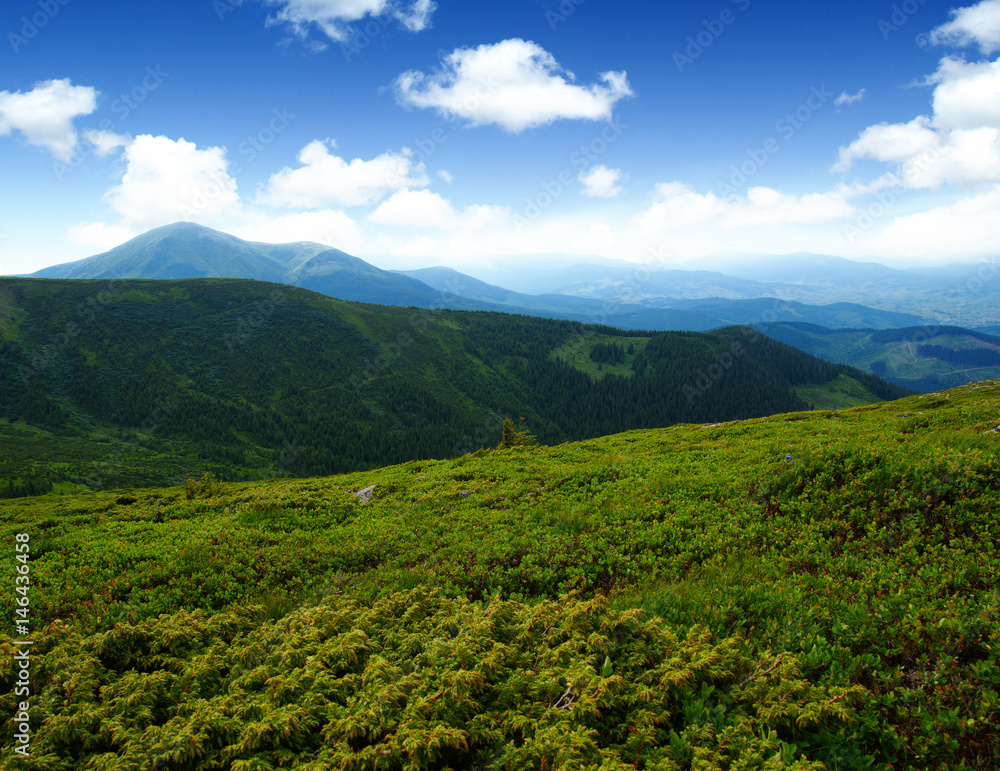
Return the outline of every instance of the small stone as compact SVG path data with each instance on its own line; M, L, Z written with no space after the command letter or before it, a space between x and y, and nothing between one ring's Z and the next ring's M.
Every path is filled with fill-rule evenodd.
M378 485L372 485L365 488L354 494L352 497L359 497L362 503L366 503L370 502L373 493L377 486Z

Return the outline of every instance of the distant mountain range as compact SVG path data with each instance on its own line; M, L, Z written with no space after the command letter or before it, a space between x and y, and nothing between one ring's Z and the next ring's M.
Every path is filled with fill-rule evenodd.
M874 263L859 263L824 255L733 257L693 263L690 270L653 269L630 263L595 257L592 262L574 263L566 257L511 258L472 268L478 278L444 267L389 272L337 249L309 242L276 245L249 241L191 223L177 223L153 230L100 255L40 270L32 276L47 278L146 278L169 279L209 277L246 278L303 287L340 299L390 305L502 311L511 313L607 324L625 329L705 331L733 324L809 323L828 328L892 329L935 322L980 327L1000 324L1000 281L976 279L976 265L921 270L898 270ZM730 271L699 269L701 265Z
M984 258L981 263L958 264L937 268L895 269L876 263L850 261L836 256L803 253L790 255L745 254L714 257L683 264L643 266L621 261L606 260L548 267L543 259L528 261L515 259L468 268L476 277L522 292L560 294L618 304L638 304L652 309L685 309L684 301L740 301L767 297L813 307L848 302L881 311L903 313L914 319L978 328L1000 324L1000 257ZM871 326L892 328L906 321L889 317ZM811 319L810 323L829 324Z

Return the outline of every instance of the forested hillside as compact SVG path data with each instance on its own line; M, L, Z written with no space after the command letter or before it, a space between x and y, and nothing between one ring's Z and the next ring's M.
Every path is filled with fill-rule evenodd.
M416 459L449 457L498 443L504 417L523 418L541 442L552 443L686 421L716 422L808 408L801 385L824 389L849 377L857 386L854 400L837 406L897 397L904 392L863 373L819 360L741 327L710 333L627 333L631 352L604 367L589 355L626 338L618 330L494 313L392 308L337 301L300 288L242 280L110 281L15 279L0 282L0 405L5 452L0 473L8 495L112 486L178 483L210 471L223 480L335 473Z
M819 357L865 370L896 384L918 392L927 393L977 381L1000 377L1000 337L985 332L958 327L933 324L895 329L828 329L813 324L793 323L779 323L766 326L768 336Z

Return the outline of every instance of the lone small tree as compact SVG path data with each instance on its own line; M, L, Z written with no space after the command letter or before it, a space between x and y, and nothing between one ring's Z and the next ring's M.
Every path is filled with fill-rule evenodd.
M504 419L502 433L502 440L500 444L500 448L505 448L517 446L528 446L536 444L536 437L528 432L525 422L522 416L516 426L511 418Z

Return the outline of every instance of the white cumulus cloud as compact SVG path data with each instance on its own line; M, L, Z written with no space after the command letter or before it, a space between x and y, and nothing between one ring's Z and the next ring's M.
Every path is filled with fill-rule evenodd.
M376 224L402 227L427 227L449 230L460 228L473 230L503 223L509 218L509 211L502 207L483 205L470 206L461 211L456 210L449 201L433 191L404 189L397 192L381 204L367 218Z
M105 197L112 209L121 215L127 222L149 228L176 221L209 219L239 203L235 180L228 173L225 149L220 147L198 148L195 143L183 139L173 140L164 136L139 135L124 152L127 166L120 185L109 191Z
M244 222L231 227L228 231L246 240L270 243L286 243L304 241L310 241L330 246L347 251L358 249L362 246L363 240L358 224L350 217L344 213L336 210L324 210L286 214L275 217L267 217L258 212L248 213Z
M445 57L439 70L431 75L411 70L400 75L394 84L400 103L421 108L432 108L449 117L465 120L472 126L494 124L511 133L518 133L528 128L546 125L561 119L608 120L617 101L633 94L625 72L605 72L600 75L601 84L579 85L572 74L564 71L552 55L534 42L511 38L496 44L457 49Z
M983 54L988 54L1000 50L1000 0L984 0L976 5L952 10L952 20L931 32L931 41L936 44L944 44L962 46L978 45Z
M940 145L907 159L901 166L897 174L905 187L916 189L933 189L947 184L965 186L1000 181L1000 130L990 127L950 131L945 133L944 140Z
M768 225L811 224L828 222L849 216L855 211L840 191L799 195L786 194L768 187L753 187L748 190L745 198L723 199L710 192L702 194L681 183L674 182L657 185L654 203L635 217L634 223L646 234L661 233L690 226L710 225L728 230Z
M928 81L936 84L933 96L934 125L941 129L967 129L988 126L1000 128L1000 60L978 63L971 63L951 58L945 58L941 62L938 70Z
M903 257L949 254L965 254L1000 253L1000 217L996 216L1000 208L1000 187L995 187L985 192L964 198L954 203L895 218L881 231L865 234L864 247L872 253Z
M216 147L198 148L194 143L181 139L175 140L162 136L139 135L126 147L124 154L126 169L120 183L105 194L104 199L120 219L117 223L94 222L81 224L71 228L70 235L76 243L98 246L112 246L149 229L181 220L209 223L222 214L240 205L235 181L228 173L225 148Z
M432 0L414 0L410 2L398 2L394 0L264 0L268 5L277 6L278 10L270 23L287 23L299 37L308 38L311 26L316 26L330 39L340 42L349 39L349 25L366 17L394 17L409 31L418 32L427 28L436 5Z
M448 228L453 227L458 219L458 215L449 202L438 194L427 190L412 190L406 189L397 192L381 204L368 216L371 221L381 225Z
M835 172L845 172L852 167L855 161L866 157L885 162L899 163L939 145L940 139L927 116L920 116L906 124L895 124L881 123L863 130L856 141L845 147L840 147L838 163L831 169Z
M972 63L947 57L942 60L936 73L926 80L934 86L932 116L921 115L907 123L879 124L863 130L853 143L840 148L838 161L832 168L832 172L847 172L859 159L868 158L896 166L895 176L907 188L936 188L945 185L975 185L1000 181L1000 61Z
M588 197L607 198L614 198L623 192L623 188L617 184L623 179L623 172L618 169L610 169L603 165L598 165L585 172L581 172L578 178L583 185L582 193Z
M69 79L43 81L27 92L0 91L0 137L18 130L29 144L46 147L55 159L65 163L71 160L78 144L78 134L72 123L76 117L88 115L96 110L97 91L91 87L73 85Z
M298 155L299 167L294 169L286 167L271 176L266 187L258 198L259 202L281 207L319 209L333 205L358 206L378 202L390 193L405 188L426 186L429 182L422 163L414 163L411 150L404 148L398 153L384 153L371 160L354 159L348 162L330 152L336 143L316 140L307 145Z
M131 140L130 136L117 134L113 132L88 129L83 132L84 139L94 147L94 152L98 157L103 157L108 155L118 148L127 146Z

